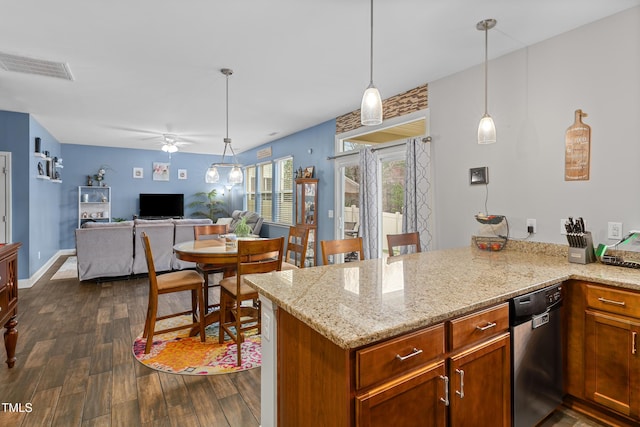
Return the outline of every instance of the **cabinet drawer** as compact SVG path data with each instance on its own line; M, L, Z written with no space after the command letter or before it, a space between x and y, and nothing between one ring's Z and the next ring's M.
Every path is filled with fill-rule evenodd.
M508 303L504 303L499 305L455 319L450 321L449 336L449 342L450 350L455 350L490 337L507 330L509 326L509 314Z
M436 358L444 356L444 323L426 329L404 335L370 347L356 351L356 388L360 389L401 374L406 373Z
M640 318L640 294L618 289L613 289L605 287L591 285L587 285L586 299L587 306L598 310L612 313L621 314L632 317Z

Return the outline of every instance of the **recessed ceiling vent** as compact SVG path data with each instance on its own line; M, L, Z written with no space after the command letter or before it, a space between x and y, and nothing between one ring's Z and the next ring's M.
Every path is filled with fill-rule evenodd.
M5 70L9 71L32 74L63 79L73 81L73 77L68 64L26 57L4 53L0 52L0 67Z

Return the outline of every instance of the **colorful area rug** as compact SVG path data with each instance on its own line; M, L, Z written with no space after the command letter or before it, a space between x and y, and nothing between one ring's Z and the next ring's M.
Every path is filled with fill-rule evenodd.
M65 261L51 278L51 280L56 280L78 278L77 267L77 258L74 256L69 256Z
M218 344L218 324L215 323L206 328L206 342L202 343L199 336L188 337L189 329L154 336L154 341L150 352L145 355L144 351L146 340L138 336L133 344L133 354L138 361L148 367L159 371L176 374L191 375L209 375L222 374L241 371L255 368L261 366L261 339L255 330L246 334L245 341L242 345L242 365L237 367L237 347L235 343L229 340L222 344ZM182 316L176 318L163 320L156 323L156 330L166 329L170 325L186 324L190 323L190 316Z

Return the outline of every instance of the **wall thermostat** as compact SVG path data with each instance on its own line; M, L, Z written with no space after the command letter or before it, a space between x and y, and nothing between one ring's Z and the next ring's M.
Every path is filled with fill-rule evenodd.
M470 168L470 185L479 184L488 184L488 167L479 167L475 168Z

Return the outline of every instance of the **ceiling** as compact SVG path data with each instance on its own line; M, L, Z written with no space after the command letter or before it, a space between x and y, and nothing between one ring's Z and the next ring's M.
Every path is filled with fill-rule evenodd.
M369 82L369 2L365 0L244 0L240 1L180 0L55 0L0 0L0 52L68 64L74 81L0 70L0 109L29 113L61 143L149 149L160 149L163 133L176 134L180 140L190 142L180 147L183 152L222 154L225 133L225 77L219 69L230 68L235 72L229 79L229 136L237 153L320 123L359 108L361 96ZM489 57L495 58L639 4L640 0L376 0L374 4L374 82L386 98L481 63L484 59L484 36L474 26L485 18L497 18L498 24L489 34Z

